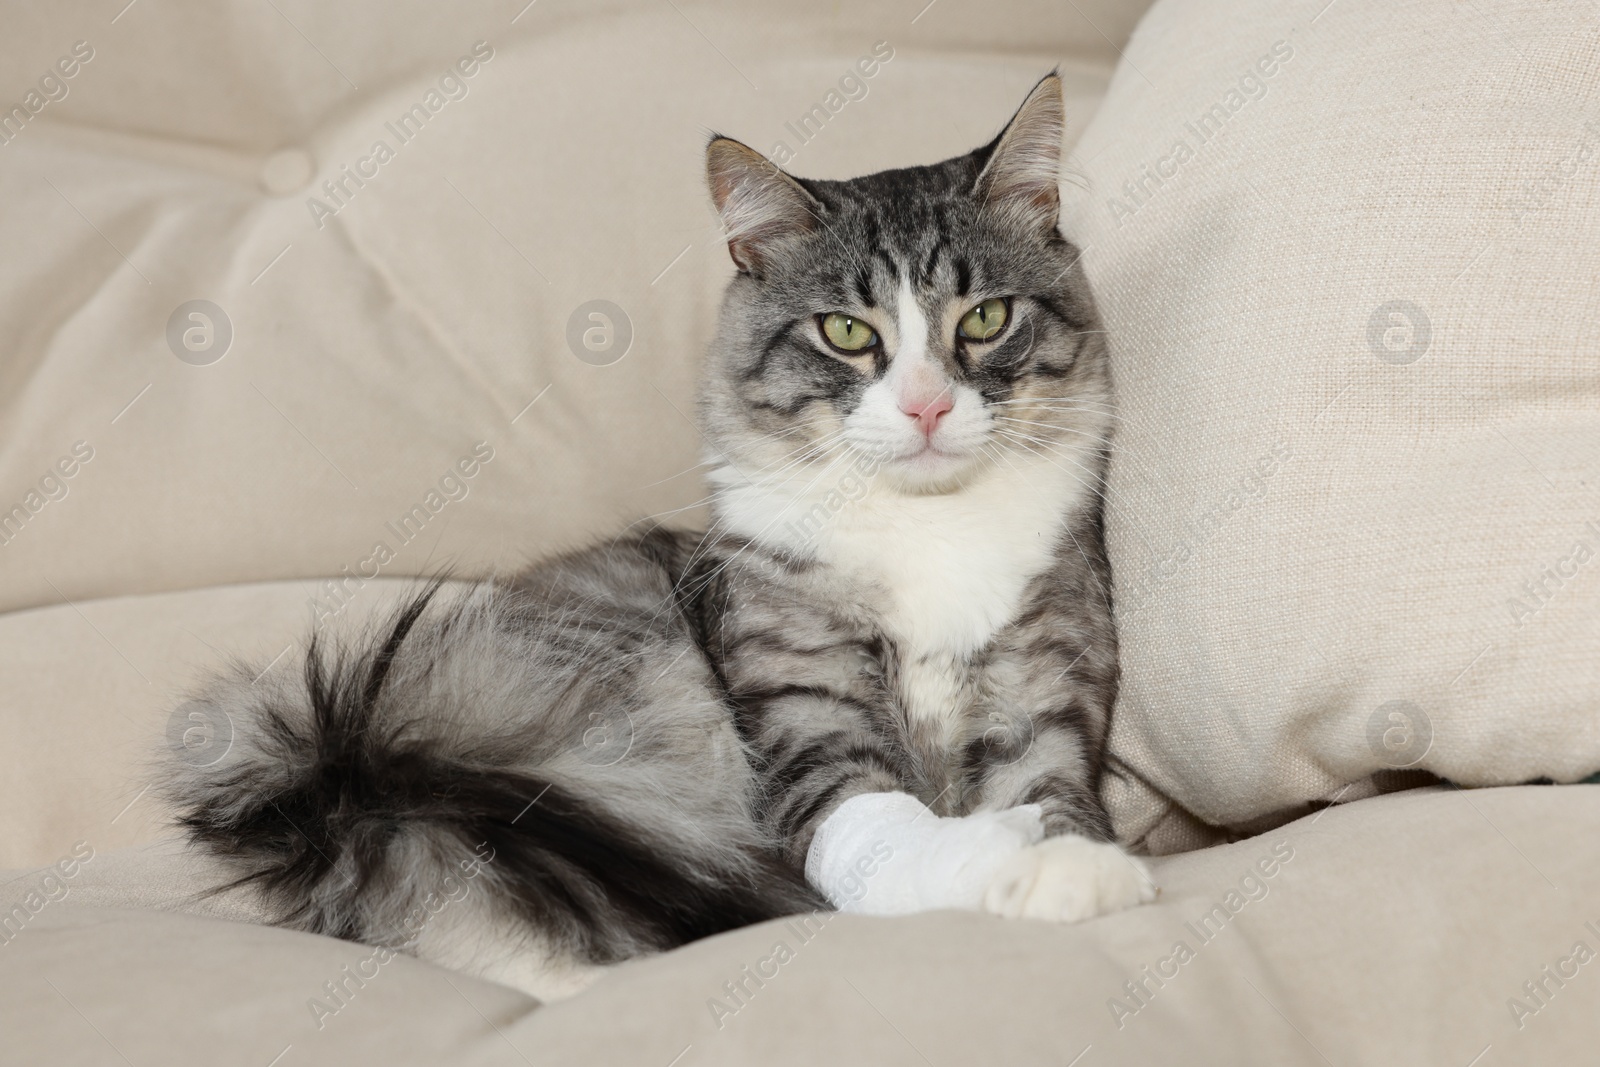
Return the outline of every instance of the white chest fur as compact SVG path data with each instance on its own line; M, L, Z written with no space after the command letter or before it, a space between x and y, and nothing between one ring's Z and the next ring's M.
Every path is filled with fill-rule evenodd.
M884 603L873 605L901 650L901 693L913 718L942 719L961 704L962 664L1017 614L1026 584L1051 564L1066 519L1086 503L1092 490L1068 458L1019 455L986 467L957 492L913 496L870 483L851 500L839 494L839 475L778 486L725 482L718 500L722 517L735 531L818 558L884 595Z

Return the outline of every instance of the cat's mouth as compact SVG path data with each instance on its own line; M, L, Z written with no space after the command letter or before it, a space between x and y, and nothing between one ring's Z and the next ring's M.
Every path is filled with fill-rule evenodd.
M970 451L953 447L947 443L940 444L924 441L919 445L895 456L887 466L895 480L901 483L901 487L919 492L940 492L956 486L970 468L975 457Z
M909 455L909 459L914 461L929 462L962 462L970 458L966 452L938 446L931 443L927 443Z

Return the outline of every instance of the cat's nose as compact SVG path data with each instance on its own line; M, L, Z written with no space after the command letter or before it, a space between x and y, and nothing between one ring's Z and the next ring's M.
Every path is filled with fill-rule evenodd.
M902 399L900 405L902 412L915 420L923 434L930 439L937 428L940 418L953 409L953 400L949 390L945 390L930 399L916 400Z

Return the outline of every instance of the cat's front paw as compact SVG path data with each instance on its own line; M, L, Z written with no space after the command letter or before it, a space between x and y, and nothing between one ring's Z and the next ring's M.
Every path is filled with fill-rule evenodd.
M983 905L986 912L1009 918L1028 918L1059 922L1075 922L1155 900L1157 890L1145 864L1113 844L1097 842L1079 836L1068 835L1049 838L1019 851L999 868L986 890Z

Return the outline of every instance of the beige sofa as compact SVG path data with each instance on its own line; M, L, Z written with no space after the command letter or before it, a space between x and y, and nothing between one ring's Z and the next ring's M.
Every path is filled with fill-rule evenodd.
M1589 1062L1600 1036L1600 787L1576 783L1600 769L1600 582L1579 546L1599 545L1600 98L1595 27L1559 5L1160 3L859 4L221 3L199 8L113 3L12 11L0 47L0 347L0 1063L964 1063L1472 1064ZM1155 905L1068 928L944 913L891 921L829 916L767 924L624 966L578 997L542 1006L508 988L360 946L266 927L248 896L203 897L219 873L178 845L148 785L185 686L225 655L284 671L311 627L355 628L426 573L489 574L648 516L700 517L692 375L730 269L700 182L708 128L782 155L797 173L829 178L951 156L990 136L1041 72L1055 65L1070 92L1065 227L1082 245L1113 335L1123 407L1108 523L1127 651L1108 794L1120 833L1150 853L1164 893ZM611 338L587 348L571 329L599 299L613 304Z

